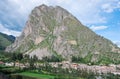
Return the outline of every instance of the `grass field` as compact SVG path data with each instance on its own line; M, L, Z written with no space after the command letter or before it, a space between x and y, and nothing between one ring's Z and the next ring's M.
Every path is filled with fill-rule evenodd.
M23 73L18 73L18 75L26 76L31 77L39 78L46 79L54 79L54 76L51 75L47 75L35 73L29 72L21 72Z
M2 72L6 74L6 73L9 74L13 73L18 72L20 71L18 67L10 67L6 66L2 65L4 66L0 66L0 72Z

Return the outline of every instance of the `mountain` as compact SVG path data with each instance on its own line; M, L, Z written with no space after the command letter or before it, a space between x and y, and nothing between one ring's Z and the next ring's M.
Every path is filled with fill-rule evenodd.
M19 52L21 53L28 54L31 56L36 55L40 59L43 57L48 56L52 56L52 55L63 58L63 59L67 60L71 60L71 57L74 56L79 56L83 58L86 58L92 62L97 61L105 57L110 59L113 60L117 59L116 60L120 59L120 57L118 57L118 55L120 56L120 49L109 40L103 37L98 35L91 30L87 27L82 24L81 23L80 21L67 11L59 6L54 7L52 6L46 6L44 4L34 8L29 16L29 18L23 31L20 37L16 38L15 42L11 45L7 47L6 51L9 52Z
M7 34L0 33L0 50L5 50L5 48L14 42L15 38L14 36L10 35L5 35Z

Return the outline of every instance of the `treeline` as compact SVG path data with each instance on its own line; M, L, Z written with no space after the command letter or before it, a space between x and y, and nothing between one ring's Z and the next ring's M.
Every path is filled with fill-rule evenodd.
M83 58L84 57L76 56L72 56L71 61L77 63L81 63L90 64L90 62L92 66L93 62L91 62L91 59L92 55L87 55L87 56Z
M54 55L50 56L46 56L41 59L37 59L39 58L35 55L33 56L29 56L28 54L24 54L16 52L12 53L1 52L0 55L0 61L6 62L10 63L8 62L13 62L14 63L14 67L16 62L23 63L24 64L29 63L29 67L30 65L29 69L30 67L31 69L36 67L35 64L35 63L39 63L50 62L61 62L63 60L59 55L59 57Z
M60 57L53 55L52 56L48 56L42 57L42 61L49 62L61 62L63 59Z
M119 64L120 62L120 60L115 60L114 58L114 60L111 58L104 55L100 56L99 59L93 62L91 61L92 57L91 53L90 55L88 55L85 57L84 58L79 56L72 56L71 61L77 63L82 63L90 65L104 65L108 66L110 64Z

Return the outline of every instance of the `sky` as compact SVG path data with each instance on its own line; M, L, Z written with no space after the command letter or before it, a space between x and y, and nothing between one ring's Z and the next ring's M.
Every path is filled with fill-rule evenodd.
M96 33L110 40L115 43L120 47L120 0L1 0L0 3L0 32L5 33L9 35L19 36L20 35L22 31L25 26L25 24L32 10L33 9L37 6L42 5L40 4L45 4L49 6L55 6L57 5L62 7L69 11L72 14L84 25L88 27Z

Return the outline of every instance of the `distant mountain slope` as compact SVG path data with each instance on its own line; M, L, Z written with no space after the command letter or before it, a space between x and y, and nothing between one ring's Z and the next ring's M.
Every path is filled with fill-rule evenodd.
M5 48L14 42L15 38L14 36L10 35L5 35L7 34L0 33L0 50L5 50Z
M27 22L25 27L20 37L17 38L13 44L8 47L7 47L6 51L11 52L19 52L29 54L32 56L35 55L39 57L40 59L45 56L50 56L54 55L60 58L60 57L66 60L71 60L72 56L78 56L84 58L89 61L92 62L99 61L109 59L113 61L116 60L120 60L120 49L109 40L96 34L91 30L85 26L80 23L76 18L67 11L64 9L58 6L54 7L51 6L41 5L32 10L32 11ZM101 58L106 58L104 59Z

